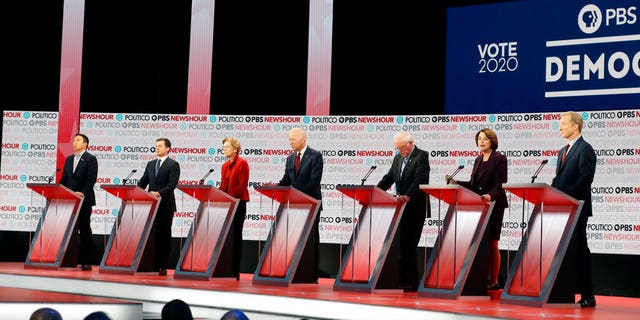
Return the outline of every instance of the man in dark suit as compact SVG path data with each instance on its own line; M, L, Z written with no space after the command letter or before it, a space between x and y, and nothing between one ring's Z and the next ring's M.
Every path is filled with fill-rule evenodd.
M290 186L318 200L322 200L321 186L321 182L323 170L323 164L322 153L307 146L307 134L302 128L294 128L289 131L289 142L291 147L294 152L286 159L285 172L279 183L282 186ZM294 275L293 282L298 282L309 283L316 282L319 275L319 232L318 228L322 206L320 204L320 208L315 220L302 256L300 262L299 274Z
M176 210L176 202L174 192L180 177L180 168L179 163L168 156L171 149L171 143L169 139L165 138L157 138L155 145L155 152L157 156L157 160L152 160L147 163L144 173L137 185L143 189L148 187L148 191L153 195L157 197L161 197L156 216L152 229L151 240L155 235L155 252L154 256L155 266L159 271L159 275L166 275L170 250L171 240L171 229L173 217Z
M75 245L79 235L79 245L77 261L83 271L90 270L95 248L92 239L92 232L90 222L92 212L92 208L95 204L95 197L94 188L97 178L98 167L97 158L93 155L86 151L89 143L89 139L86 135L78 133L75 136L72 143L74 154L67 157L64 166L61 178L60 183L84 198L72 236L70 250L75 250Z
M586 230L588 219L592 215L591 184L594 178L596 166L596 155L591 145L585 141L581 135L584 120L577 112L566 112L561 115L560 125L559 129L563 138L567 140L568 144L560 150L557 161L556 176L552 182L552 186L578 200L584 201L571 242L575 247L575 265L577 272L577 286L582 298L577 303L582 307L594 307L596 303L592 290L592 269L591 254L587 243Z
M427 152L415 146L412 136L407 132L399 132L394 137L393 142L395 148L398 152L394 158L390 169L378 183L377 187L387 191L394 183L399 201L407 202L399 226L398 232L400 251L400 260L399 264L400 276L400 284L405 292L413 292L417 291L420 276L418 271L417 254L417 248L421 235L426 217L430 217L430 209L427 194L419 188L420 184L429 184L430 165Z

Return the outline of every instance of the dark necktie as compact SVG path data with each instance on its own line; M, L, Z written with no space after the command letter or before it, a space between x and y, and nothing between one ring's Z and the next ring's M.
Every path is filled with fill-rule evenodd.
M300 166L301 154L300 152L299 152L297 152L297 155L295 159L294 166L294 171L297 175L299 167Z
M567 145L562 156L562 157L561 161L564 162L566 158L570 145L568 143Z
M400 173L402 176L405 167L406 167L408 161L408 157L404 157L403 160L401 167L401 171Z
M156 164L155 171L155 176L157 177L159 170L159 169L161 165L161 161L162 160L158 159Z

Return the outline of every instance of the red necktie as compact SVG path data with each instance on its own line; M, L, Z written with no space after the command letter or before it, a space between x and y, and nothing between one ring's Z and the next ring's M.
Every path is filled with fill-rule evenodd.
M301 153L299 152L297 152L297 155L295 159L294 166L294 172L297 173L299 168L301 157Z
M564 162L566 158L570 145L568 144L566 147L564 152L562 156L562 162Z

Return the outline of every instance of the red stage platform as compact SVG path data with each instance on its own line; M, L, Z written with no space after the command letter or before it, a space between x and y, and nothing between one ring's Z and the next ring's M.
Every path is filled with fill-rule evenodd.
M608 296L596 296L598 307L589 309L571 308L540 308L501 304L499 300L439 299L420 297L415 293L403 293L399 291L383 291L370 293L333 291L333 279L321 279L319 284L292 285L288 287L252 284L253 274L242 274L240 280L214 278L207 280L174 279L172 269L166 277L151 273L128 275L99 273L96 265L92 271L81 271L77 269L44 270L24 268L24 263L14 262L0 264L0 306L4 319L26 319L33 310L45 306L60 310L65 320L83 319L88 313L99 310L106 311L114 320L141 319L158 319L163 304L173 299L179 298L189 303L196 319L218 319L227 309L242 309L253 320L280 319L361 319L365 320L414 319L484 319L488 318L519 319L561 318L570 319L605 319L626 320L637 319L640 312L640 299Z

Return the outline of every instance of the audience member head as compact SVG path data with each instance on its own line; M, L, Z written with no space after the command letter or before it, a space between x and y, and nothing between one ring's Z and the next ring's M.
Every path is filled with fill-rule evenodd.
M227 312L219 319L221 320L249 320L249 318L240 310L235 309Z
M83 319L86 320L111 320L111 319L105 312L101 311L97 311L88 315Z
M29 319L32 320L62 320L62 317L59 312L51 308L44 307L36 310L32 313Z
M194 320L189 305L183 301L179 299L175 299L166 303L163 308L161 314L161 320Z

